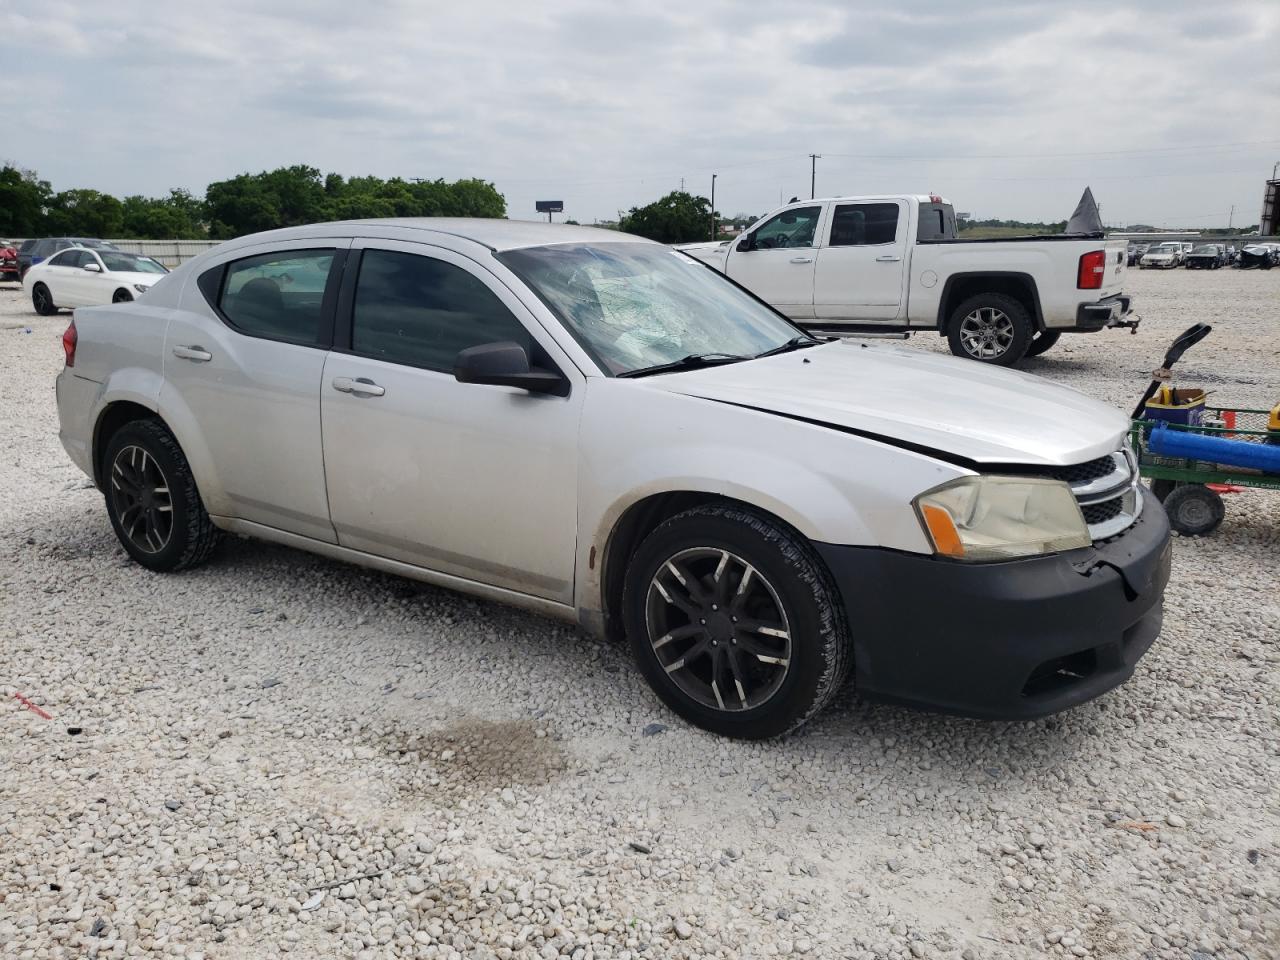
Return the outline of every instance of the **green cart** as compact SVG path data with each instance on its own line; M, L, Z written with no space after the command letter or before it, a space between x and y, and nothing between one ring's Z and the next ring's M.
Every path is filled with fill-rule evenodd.
M1152 453L1148 442L1152 431L1158 427L1253 443L1280 443L1280 432L1273 421L1276 411L1223 407L1204 407L1197 423L1178 423L1155 419L1148 404L1165 383L1173 379L1171 368L1185 351L1208 335L1212 329L1209 324L1194 325L1177 338L1166 353L1162 367L1154 372L1152 381L1132 413L1131 443L1138 460L1140 475L1150 481L1151 491L1164 505L1173 529L1184 535L1205 535L1215 530L1224 519L1225 509L1221 494L1249 487L1280 490L1280 476L1212 462Z
M1132 446L1137 455L1141 475L1149 481L1153 494L1164 503L1172 528L1184 535L1205 535L1216 529L1224 518L1225 508L1221 494L1247 487L1280 490L1280 476L1255 473L1238 468L1185 458L1156 455L1150 451L1146 438L1158 422L1151 420L1134 420L1131 431ZM1199 426L1164 424L1166 429L1191 431L1204 435L1249 442L1272 443L1280 441L1280 435L1267 428L1272 411L1243 408L1205 407L1205 421Z

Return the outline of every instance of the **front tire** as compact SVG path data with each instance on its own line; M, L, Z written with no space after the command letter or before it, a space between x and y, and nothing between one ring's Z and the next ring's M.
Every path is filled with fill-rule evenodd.
M821 561L803 536L773 518L742 505L713 504L693 508L664 522L645 539L629 563L623 599L625 630L641 672L663 702L688 722L718 734L745 739L765 739L795 730L827 704L847 677L853 654L839 593Z
M207 560L221 536L205 510L187 460L172 435L160 422L151 419L127 423L111 437L104 455L102 477L108 513L114 531L127 552L138 563L154 571L167 572L191 568Z
M1162 501L1172 528L1180 534L1188 536L1203 536L1215 531L1225 518L1225 506L1220 495L1201 484L1190 483L1177 485Z
M968 298L953 309L948 326L948 339L951 351L954 355L998 366L1013 366L1025 356L1034 334L1032 323L1025 306L1011 297L995 293L986 293Z
M122 288L114 293L112 300L113 303L124 303L133 301L134 297L130 292Z
M39 282L33 287L32 296L33 307L40 316L52 316L57 314L59 308L55 304L49 290L45 284Z
M1039 333L1033 338L1025 354L1028 357L1040 356L1056 345L1061 336L1061 330L1047 330Z

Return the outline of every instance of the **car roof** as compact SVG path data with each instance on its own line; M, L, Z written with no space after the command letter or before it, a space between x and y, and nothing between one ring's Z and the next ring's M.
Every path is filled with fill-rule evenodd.
M266 242L340 236L385 236L387 231L420 231L424 234L435 233L472 241L497 252L514 249L558 244L581 243L654 242L637 236L601 228L534 221L481 218L442 218L383 218L320 223L249 235L227 242L227 246L254 245Z

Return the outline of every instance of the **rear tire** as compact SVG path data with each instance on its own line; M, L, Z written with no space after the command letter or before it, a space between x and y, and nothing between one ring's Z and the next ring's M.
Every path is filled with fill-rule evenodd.
M1004 294L984 293L965 299L952 312L947 327L950 349L954 355L998 366L1013 366L1025 356L1034 334L1032 323L1025 307L1018 301Z
M1187 536L1203 536L1215 531L1225 518L1225 506L1220 495L1201 484L1178 484L1165 498L1164 505L1172 528L1180 534Z
M1040 356L1056 345L1062 335L1060 330L1038 332L1032 340L1025 354L1028 357Z
M158 420L139 420L125 424L109 439L103 460L102 479L110 522L121 544L134 560L153 571L168 572L191 568L205 561L219 542L220 534L205 510L188 463L172 434Z
M744 739L764 739L793 731L826 706L847 677L853 656L840 594L813 548L801 535L770 516L737 504L711 504L691 509L664 522L645 538L628 565L623 601L625 629L640 670L661 700L687 721L717 734Z
M45 284L39 282L33 287L32 296L33 307L40 316L51 316L56 315L59 309L52 299L51 293Z

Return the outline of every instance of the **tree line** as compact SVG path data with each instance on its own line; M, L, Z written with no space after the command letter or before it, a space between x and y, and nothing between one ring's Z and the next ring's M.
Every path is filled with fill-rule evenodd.
M474 178L455 181L343 176L300 164L210 183L202 198L182 189L173 189L164 197L129 196L122 199L90 188L56 191L35 172L7 164L0 168L0 237L82 236L140 239L228 239L258 231L331 220L389 217L451 216L505 218L506 201L491 183Z

